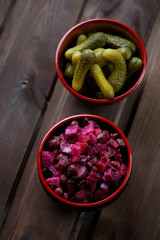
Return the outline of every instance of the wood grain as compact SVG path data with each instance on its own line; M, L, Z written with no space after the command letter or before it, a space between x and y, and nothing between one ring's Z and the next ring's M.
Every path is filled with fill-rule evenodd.
M160 187L159 189L160 177L159 173L160 169L159 161L160 155L160 141L159 137L160 129L159 121L160 117L160 100L159 96L160 86L159 77L160 79L159 67L160 69L159 58L160 51L157 47L160 36L159 25L160 17L160 13L159 13L155 23L147 45L147 51L149 56L147 76L145 80L146 82L145 88L131 129L128 137L133 154L133 166L131 178L126 190L117 201L103 211L96 229L95 234L93 239L106 240L114 239L118 240L125 239L131 240L134 239L138 240L142 239L149 240L159 240L160 222Z
M76 21L83 5L84 0L77 3L71 0L66 2L64 1L47 1L42 0L38 1L17 1L13 11L9 18L1 38L0 47L0 97L1 95L0 110L1 121L0 130L0 144L1 150L0 173L0 180L1 184L0 193L0 215L3 221L17 185L31 149L43 114L45 110L46 103L50 96L50 92L54 89L55 75L54 58L57 45L60 39L63 35ZM72 23L69 16L73 10ZM64 20L62 22L62 15ZM4 210L5 205L6 209Z
M15 0L1 0L0 3L0 34L2 34L4 27L5 23L7 20L6 18L8 17L13 8L15 4Z

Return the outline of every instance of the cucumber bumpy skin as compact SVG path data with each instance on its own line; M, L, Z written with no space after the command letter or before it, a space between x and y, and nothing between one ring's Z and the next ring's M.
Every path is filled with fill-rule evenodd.
M143 64L141 59L137 57L133 57L128 61L127 66L127 79L142 67Z
M113 69L111 73L108 78L108 81L112 86L116 94L117 93L121 90L121 89L123 86L126 79L126 64L125 60L121 54L116 50L112 49L108 49L104 50L103 54L106 59L107 60L113 63Z
M85 49L92 49L92 50L97 48L99 47L103 47L106 43L106 37L105 33L101 32L97 32L99 33L96 33L91 36L86 40L80 44L74 47L67 50L66 49L65 56L66 58L70 60L71 59L74 52L77 51L81 51Z
M86 77L87 72L93 63L94 63L95 55L93 51L89 49L84 49L86 50L83 50L79 60L76 66L73 77L72 84L72 88L76 91L80 91L82 89L85 77Z
M131 41L127 39L123 38L122 37L109 34L106 33L106 35L105 33L107 41L106 43L109 47L113 48L128 47L131 49L133 55L136 51L136 45Z
M93 64L90 68L91 73L97 84L105 98L109 98L109 99L113 98L115 93L114 94L114 90L110 83L108 82L103 73L100 66L97 64Z

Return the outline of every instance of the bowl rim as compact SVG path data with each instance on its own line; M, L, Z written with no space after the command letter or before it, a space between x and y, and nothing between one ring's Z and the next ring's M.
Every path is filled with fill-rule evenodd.
M145 47L143 42L137 33L132 29L130 27L119 21L106 18L97 18L93 19L90 19L79 23L74 26L67 31L60 41L57 47L55 57L55 64L57 73L60 80L66 89L75 96L83 100L88 102L102 104L107 103L111 103L122 100L124 98L131 94L140 84L145 74L147 66L147 55ZM69 85L65 80L61 71L60 62L60 51L66 39L76 30L80 29L80 28L89 24L93 24L95 23L110 23L114 25L122 27L125 30L132 36L136 39L138 45L141 50L143 66L142 70L139 77L135 83L129 90L122 94L111 99L102 99L90 98L86 96L82 95L74 90Z
M46 133L41 142L38 149L37 160L37 168L39 177L41 182L43 186L47 191L49 193L57 200L62 203L63 203L68 206L72 207L88 209L96 207L100 207L109 202L119 194L123 189L127 183L130 175L131 174L132 162L132 156L130 146L128 141L126 137L119 127L109 120L103 117L97 115L91 114L80 114L76 115L73 115L64 119L61 120L50 128L48 132ZM110 125L117 131L124 140L125 141L128 153L128 168L127 173L123 181L117 190L110 195L106 198L102 200L96 202L88 203L78 203L69 201L61 197L54 192L49 186L46 182L44 177L43 176L41 166L41 153L43 149L45 143L48 138L52 135L54 131L63 125L72 120L80 119L85 117L89 117L87 118L99 121L102 121Z

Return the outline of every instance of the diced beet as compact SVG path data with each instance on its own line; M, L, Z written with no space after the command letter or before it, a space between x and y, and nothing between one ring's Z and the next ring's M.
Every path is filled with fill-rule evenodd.
M110 136L112 139L118 139L116 138L120 135L117 133L111 133Z
M109 164L110 160L111 159L107 157L109 156L105 155L101 157L100 160L101 161Z
M118 153L114 156L114 160L119 162L122 163L123 162L122 155L121 153Z
M95 136L97 136L103 131L99 128L95 128L94 131Z
M104 177L107 182L109 181L109 182L113 181L113 173L112 169L107 169L104 173Z
M89 161L87 163L88 166L90 167L94 166L92 165L97 162L97 157L96 156L94 157Z
M125 147L125 145L126 145L124 140L122 139L117 139L117 142L120 147Z
M126 165L122 163L120 169L121 176L123 176L123 178L126 174L128 169Z
M100 189L94 192L94 199L98 201L99 200L101 200L105 198L106 196L106 195L105 191L104 191Z
M74 144L72 144L66 143L68 144L64 144L63 147L62 152L64 153L71 154L72 150L72 145Z
M60 167L58 163L56 164L54 164L55 169L59 171L60 169Z
M89 133L93 133L94 131L94 125L92 121L89 121L89 124L83 128L82 133L84 135L88 135Z
M57 157L60 152L58 149L53 149L52 153L54 157Z
M74 181L70 179L69 181L68 179L67 186L68 194L71 195L73 195L75 190L75 188L76 186Z
M92 168L92 170L97 172L98 170L97 166L93 165Z
M79 129L79 126L77 125L73 125L75 126L68 126L65 131L65 133L67 137L73 135L77 133Z
M53 152L46 151L42 151L42 158L41 162L43 167L47 168L51 166L53 163L55 159L52 153Z
M83 200L87 199L87 195L84 189L82 189L78 191L75 196L76 196L77 199L81 201L82 200Z
M75 156L79 156L81 152L81 145L75 144L66 144L63 149L62 152L65 153Z
M72 149L71 155L78 156L80 156L81 152L81 145L73 144Z
M96 154L97 154L97 152L96 148L89 145L88 146L88 155L92 156Z
M108 142L109 145L115 149L117 149L119 145L116 140L115 140L111 138Z
M86 180L86 183L90 185L95 184L96 184L98 180L93 177L92 177L89 175Z
M64 145L62 144L67 144L68 142L68 141L65 134L63 132L62 134L60 134L59 138L60 142L60 146L61 150L63 147L62 146ZM62 148L61 148L61 147L62 147Z
M59 160L58 164L61 168L65 168L68 164L68 157L66 155L62 155L61 159Z
M102 144L99 152L99 156L103 156L107 154L107 145L106 144Z
M90 194L93 194L96 189L97 185L96 183L98 182L93 182L93 183L88 185L87 191L90 196L92 195Z
M49 171L51 172L54 177L61 175L60 174L55 167L51 165L52 166L48 167Z
M96 145L95 143L95 147L98 153L99 152L100 152L102 145L101 143L97 143Z
M79 145L81 149L81 153L83 153L87 152L88 147L88 143L86 142L75 142L75 144Z
M77 185L78 189L82 189L85 188L86 184L86 180L81 180Z
M120 181L121 177L121 175L120 171L116 170L118 171L114 171L113 174L113 183L116 184Z
M46 181L50 186L55 187L59 187L60 185L60 178L58 177L54 177L46 179Z
M73 156L72 159L72 163L78 163L80 160L80 155L79 157L75 156Z
M86 142L90 140L90 137L87 135L79 135L78 137L78 141L81 142Z
M109 165L113 171L120 170L121 167L119 162L117 161L111 161Z
M106 143L109 138L109 132L106 130L102 131L99 135L98 133L97 139L97 142L102 143Z
M89 176L96 179L97 181L102 179L102 175L101 174L91 170L89 174Z
M107 145L106 144L102 144L101 147L101 151L106 151L107 149Z
M117 150L109 146L108 146L107 150L107 154L109 158L113 157L117 154Z
M100 160L101 161L96 162L95 164L101 172L104 172L106 169L108 165L108 163Z
M97 142L96 136L92 133L89 133L89 136L90 140L89 141L90 145L94 146Z

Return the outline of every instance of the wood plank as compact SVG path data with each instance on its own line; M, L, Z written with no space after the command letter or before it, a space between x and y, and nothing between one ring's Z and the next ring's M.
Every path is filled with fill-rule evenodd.
M41 119L44 113L46 104L54 87L56 71L55 72L54 61L55 53L58 42L63 35L72 25L76 23L78 17L83 6L84 0L77 3L72 0L66 1L25 1L17 1L14 10L8 19L8 22L1 37L0 48L1 55L0 58L0 97L1 95L0 110L1 121L0 130L0 146L1 150L0 173L0 180L1 184L0 193L0 214L2 223L8 210L18 183L24 168L38 130ZM70 14L72 14L72 21L70 21Z
M1 0L0 3L0 34L2 33L4 26L4 22L5 24L6 19L13 9L15 2L14 0Z
M160 80L159 82L160 75L159 70L160 66L159 59L160 50L156 47L159 45L160 31L159 27L160 17L160 12L159 12L147 45L147 50L149 57L147 74L145 80L146 82L142 97L128 138L130 143L133 154L133 165L132 174L128 185L122 196L110 206L103 210L97 226L93 240L100 239L98 240L107 239L127 239L131 240L134 239L138 240L142 239L149 240L159 240L160 224L160 188L159 190L160 177L159 173L160 169L159 161L160 157L160 148L159 150L160 142L159 136L160 128L159 122L160 116L160 100L159 96L160 88Z

